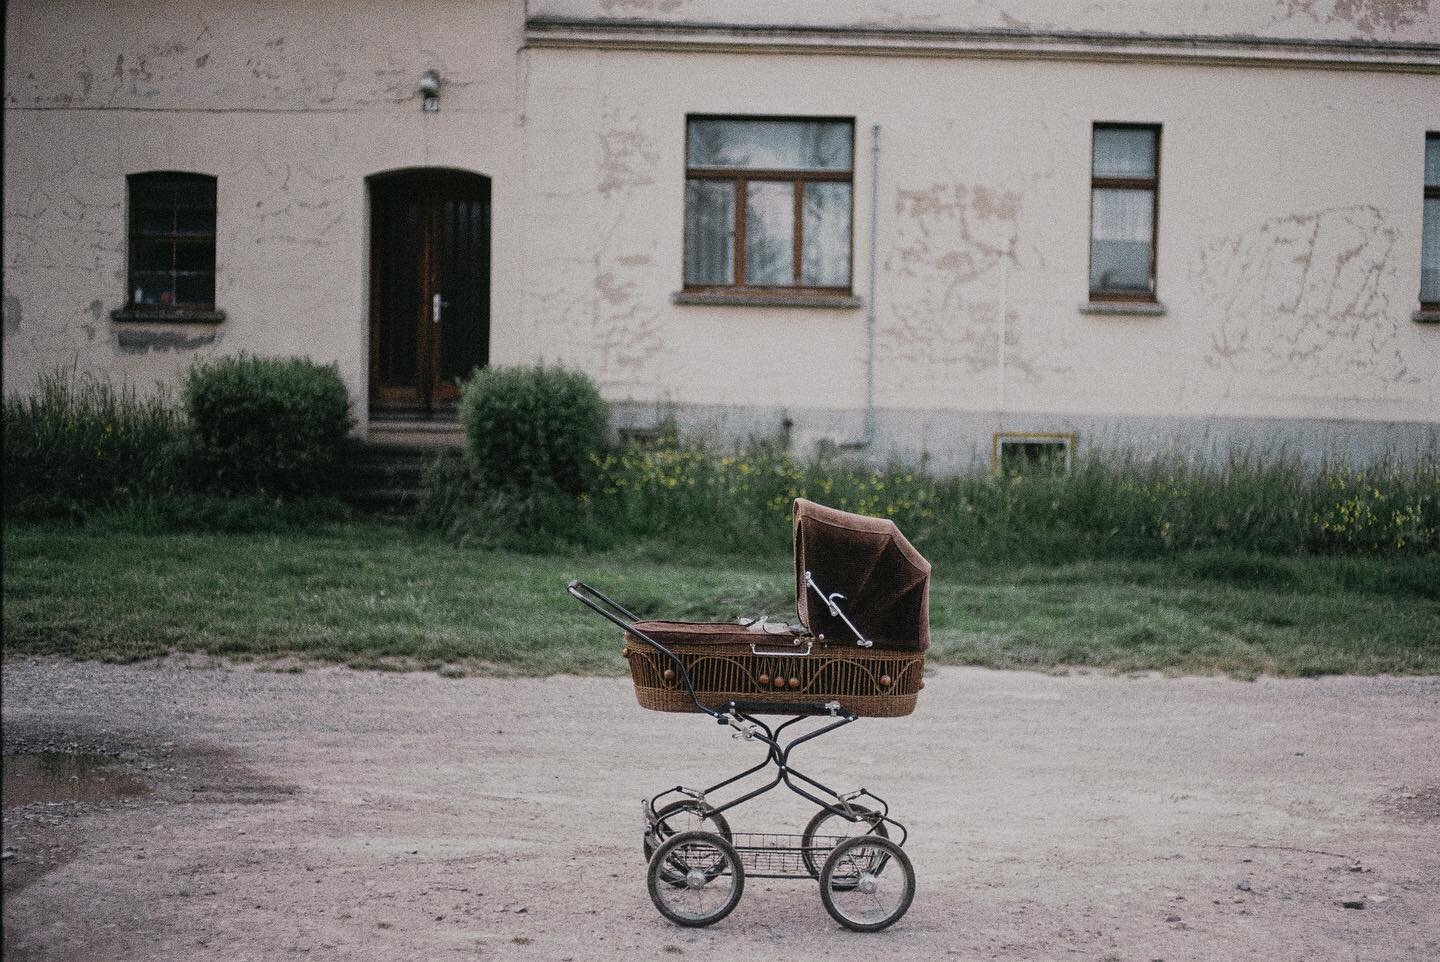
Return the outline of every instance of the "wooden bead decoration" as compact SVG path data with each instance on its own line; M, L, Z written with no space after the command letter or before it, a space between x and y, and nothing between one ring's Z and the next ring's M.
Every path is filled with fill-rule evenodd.
M800 680L796 677L791 677L789 680L790 687L798 689L800 686Z
M892 683L892 678L888 674L880 677L879 682L881 687L886 688L890 687Z
M771 680L770 675L761 673L757 680L759 685L764 686L768 686Z
M774 679L774 686L778 689L783 689L786 683L784 678L781 676L776 676Z
M664 680L669 681L673 681L675 677L675 673L673 669L668 668L664 670L663 675Z

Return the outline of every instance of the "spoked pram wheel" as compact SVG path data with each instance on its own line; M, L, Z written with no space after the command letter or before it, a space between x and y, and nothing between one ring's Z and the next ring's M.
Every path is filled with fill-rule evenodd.
M694 799L685 799L663 806L655 815L654 837L661 842L681 832L692 831L714 832L729 842L733 841L732 831L724 817L704 803ZM677 886L685 883L685 873L670 871L675 866L669 866L663 870L662 879L672 885ZM652 841L651 833L647 832L643 842L644 855L648 865L655 852L656 842Z
M653 902L664 916L679 925L696 927L710 925L722 919L734 909L743 894L744 870L738 853L726 839L712 832L688 831L677 834L662 843L651 859L647 872L647 886ZM683 879L679 885L670 882L671 878Z
M886 928L904 915L913 900L915 888L914 868L901 848L888 838L871 834L848 839L835 846L820 872L821 899L829 914L844 927L857 931L872 932Z
M841 839L871 834L887 837L889 833L879 813L865 807L852 805L850 810L861 819L853 822L828 809L822 809L813 817L804 830L802 840L802 857L804 865L812 877L818 877L823 866L834 845Z

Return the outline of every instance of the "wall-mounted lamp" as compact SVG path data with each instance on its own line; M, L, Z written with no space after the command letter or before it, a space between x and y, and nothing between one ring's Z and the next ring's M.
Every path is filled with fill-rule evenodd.
M418 86L422 97L422 109L426 112L435 112L439 110L439 93L441 81L439 73L434 69L428 69L421 75Z

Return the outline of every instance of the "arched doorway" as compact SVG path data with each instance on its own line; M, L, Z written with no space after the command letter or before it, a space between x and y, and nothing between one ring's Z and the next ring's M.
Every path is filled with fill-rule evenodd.
M371 213L370 318L370 401L372 412L423 416L452 410L458 397L457 381L488 362L490 311L491 184L488 177L450 169L414 169L372 176L368 179Z

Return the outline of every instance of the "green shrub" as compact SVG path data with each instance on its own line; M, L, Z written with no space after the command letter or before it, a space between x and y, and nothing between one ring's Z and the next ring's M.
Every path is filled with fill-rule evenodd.
M33 396L8 396L4 402L4 495L6 515L16 517L61 516L82 517L92 509L136 494L165 493L178 483L183 419L166 394L140 399L131 387L115 388L109 384L65 372L44 374Z
M183 397L192 428L190 459L199 486L224 493L266 493L280 495L305 495L319 491L342 467L349 431L353 425L347 391L335 365L322 365L303 358L264 358L241 355L214 360L192 368L185 378Z
M481 369L465 384L460 404L460 415L466 437L467 453L480 481L490 489L516 491L552 486L564 493L577 494L585 489L603 441L607 410L593 382L585 374L559 367L529 366Z

